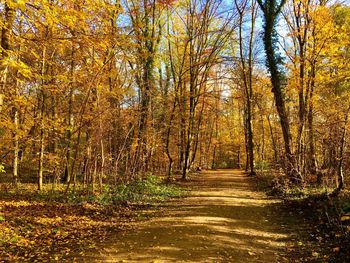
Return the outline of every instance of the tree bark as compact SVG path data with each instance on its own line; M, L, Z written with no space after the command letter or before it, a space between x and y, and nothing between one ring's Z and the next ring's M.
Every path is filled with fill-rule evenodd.
M249 165L249 176L253 176L257 174L254 169L254 144L253 139L252 116L253 85L252 81L253 71L253 47L254 33L256 13L256 3L254 0L251 7L251 26L249 38L248 57L247 62L243 52L244 52L243 39L243 18L245 14L245 10L248 2L243 0L241 7L238 3L237 0L235 0L235 4L239 14L239 45L242 76L246 102L246 124L245 126L247 130L247 148L248 152L247 157L247 162Z
M12 30L14 22L16 15L16 10L12 8L5 2L4 7L4 23L1 29L1 46L2 50L0 60L0 113L1 113L5 95L9 91L5 89L8 83L7 77L9 73L9 69L7 65L3 65L2 61L6 60L9 56L11 51L13 51L12 40ZM19 125L18 120L18 110L15 104L12 108L12 114L13 122L15 129L13 132L14 149L13 166L13 181L15 186L17 186L18 178L18 161L19 151L18 128ZM17 87L18 83L15 81L16 85L14 95L16 97L18 92Z
M280 121L284 142L284 146L287 164L286 165L286 173L289 179L293 182L297 182L301 183L301 176L298 170L296 159L292 151L292 135L291 137L289 118L286 109L283 89L284 85L282 82L283 78L280 68L281 59L276 52L276 48L277 36L275 31L275 27L277 22L277 18L281 11L281 8L287 0L281 0L278 5L275 1L269 1L257 0L264 14L264 45L267 61L267 66L270 72L270 75L272 87L272 91L274 95L276 106Z
M340 143L338 160L337 171L338 186L337 187L330 195L334 197L339 195L344 186L344 178L343 165L344 155L346 144L347 130L348 118L350 110L350 106L349 106L345 113L344 123L342 127L342 130Z

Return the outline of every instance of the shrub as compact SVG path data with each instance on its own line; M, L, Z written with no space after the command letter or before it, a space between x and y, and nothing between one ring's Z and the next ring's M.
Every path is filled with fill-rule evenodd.
M115 187L108 193L109 197L113 203L120 203L125 202L138 203L159 201L163 201L169 198L179 196L181 195L183 191L180 188L173 185L167 185L163 183L159 177L152 175L146 177L127 184L121 184Z

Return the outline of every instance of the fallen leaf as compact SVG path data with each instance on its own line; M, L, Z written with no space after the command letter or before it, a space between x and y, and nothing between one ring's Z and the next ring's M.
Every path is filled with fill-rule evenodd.
M342 216L341 216L340 220L343 221L349 221L350 219L350 215L344 215Z
M340 247L334 247L333 250L333 252L339 252L340 251Z
M318 257L319 255L319 253L314 251L313 253L312 251L312 256L314 257Z

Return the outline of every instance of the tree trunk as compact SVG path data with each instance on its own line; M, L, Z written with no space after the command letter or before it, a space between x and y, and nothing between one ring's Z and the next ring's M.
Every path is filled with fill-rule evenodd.
M288 115L286 109L283 91L284 84L282 83L283 79L282 73L280 71L279 66L281 59L276 50L277 33L275 31L275 26L277 22L277 18L286 0L282 0L278 6L275 1L268 1L264 2L261 0L257 0L264 14L264 46L267 59L267 66L270 72L271 83L277 110L279 116L284 142L284 146L287 164L285 165L287 177L293 182L297 182L301 183L301 176L298 170L297 163L291 147L292 143L292 140Z
M9 90L6 90L7 80L9 70L8 66L1 65L3 61L9 57L9 52L13 51L12 40L12 31L14 22L16 15L16 10L12 8L5 2L4 7L4 21L3 26L1 29L1 46L2 50L0 60L0 114L1 112L4 101L5 94ZM15 186L17 186L18 178L18 158L19 152L18 129L18 111L16 105L13 105L13 121L15 129L13 133L14 147L13 170L13 181ZM16 97L18 92L17 87L18 84L16 80L16 84L15 92L14 96Z
M332 192L331 196L333 196L334 197L339 195L344 186L344 182L343 163L344 155L346 144L347 128L349 112L350 112L350 105L345 113L344 124L342 128L342 133L341 137L339 153L338 160L337 172L338 184L337 188Z
M311 72L312 70L311 76L312 80L311 81L309 104L308 115L308 128L309 151L309 170L311 174L316 175L317 175L317 177L321 176L318 172L318 168L316 156L316 152L314 139L314 135L313 114L313 99L314 85L315 79L314 81L315 73L315 65L312 65L312 67ZM317 178L319 184L321 182L321 178Z
M19 114L17 109L14 109L14 122L15 130L13 134L14 144L14 149L13 168L13 178L15 186L17 186L18 180L18 171L19 153L19 142L18 133L19 125L18 114Z
M44 139L45 132L44 121L46 97L45 90L45 78L44 78L46 74L46 46L44 46L42 53L41 74L42 81L41 88L38 101L40 106L39 121L40 126L39 149L38 175L38 191L42 191L43 180L44 158L45 143ZM46 36L47 38L47 33Z
M73 123L73 110L74 78L75 67L74 58L75 51L74 49L74 45L72 42L70 73L70 83L69 94L68 109L68 113L66 123L67 121L66 140L66 162L63 181L67 183L68 182L70 181L70 173L69 169L71 160L71 146Z

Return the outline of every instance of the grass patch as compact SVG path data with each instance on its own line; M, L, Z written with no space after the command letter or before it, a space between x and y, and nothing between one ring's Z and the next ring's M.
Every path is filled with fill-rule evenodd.
M81 185L79 185L65 193L66 184L56 185L54 189L52 185L44 185L43 189L40 193L36 190L37 186L34 184L19 184L17 188L15 188L7 184L1 198L3 200L21 200L29 202L34 201L41 202L64 203L72 204L93 203L104 205L140 204L156 202L162 202L175 197L179 197L184 194L184 190L178 186L171 184L165 184L161 178L153 175L151 175L138 179L132 182L115 185L103 185L103 192L93 192L91 188L85 188Z
M145 203L160 202L165 201L171 198L183 196L184 190L177 186L169 184L164 184L160 178L156 176L150 175L145 178L137 180L133 182L126 184L121 184L115 187L110 187L106 193L101 197L100 202L105 203L121 204L125 203L140 204Z

